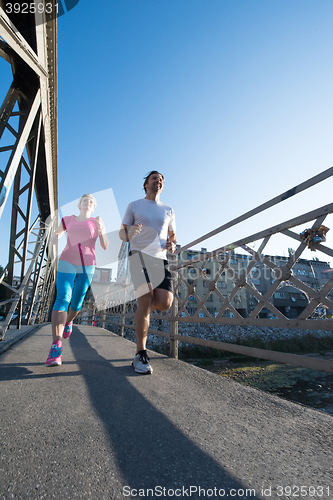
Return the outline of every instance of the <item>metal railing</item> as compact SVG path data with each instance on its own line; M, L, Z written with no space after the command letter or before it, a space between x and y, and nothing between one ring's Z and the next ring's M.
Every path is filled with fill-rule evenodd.
M209 347L293 365L333 372L333 362L316 358L256 348L178 334L178 327L180 323L194 324L229 325L288 328L332 331L333 319L312 319L319 305L333 311L333 301L329 295L333 287L333 272L320 289L311 287L296 276L292 271L309 244L309 236L305 239L296 228L306 224L310 226L311 231L315 233L333 211L333 203L324 206L208 252L197 252L194 258L181 260L180 256L187 250L215 235L263 211L332 176L333 168L331 168L258 207L177 250L170 260L175 277L174 303L167 313L153 313L151 319L170 323L169 330L165 331L149 328L150 333L170 339L170 356L178 357L178 342L182 342ZM88 308L82 310L79 321L85 316L85 322L93 321L101 326L109 325L119 327L121 336L125 328L134 329L133 318L135 310L135 301L125 305L108 303L105 299L106 309L101 313L91 302ZM274 294L286 284L294 287L307 297L307 304L295 318L288 318L274 303ZM295 252L283 261L278 263L264 254L264 250L273 237L283 234L298 243ZM269 270L271 278L270 285L264 293L260 292L251 279L251 272L259 264ZM218 286L219 281L228 277L234 287L226 297ZM243 259L243 265L236 270L231 261L238 250L248 257ZM333 253L332 249L319 242L313 244L313 248L332 258ZM253 305L248 314L241 313L238 304L246 299L250 298ZM219 311L213 311L208 307L212 296L218 297L220 305ZM192 314L188 309L188 302L190 298L195 302L196 310ZM205 291L202 297L197 292L197 286L200 279ZM215 267L214 274L208 276L206 272L207 266ZM264 308L274 319L259 316ZM254 242L258 242L258 250L254 250L249 246Z
M15 321L17 329L21 328L21 324L40 324L46 321L48 317L53 297L55 278L55 271L51 264L54 259L51 252L47 253L47 249L52 226L45 225L38 217L31 227L28 236L31 236L32 240L28 245L33 246L33 250L27 249L30 256L27 260L29 266L23 279L17 287L10 285L5 281L7 265L0 276L0 284L7 288L10 298L0 302L0 307L7 304L7 312L5 318L0 324L0 341L4 340L5 334L11 323Z

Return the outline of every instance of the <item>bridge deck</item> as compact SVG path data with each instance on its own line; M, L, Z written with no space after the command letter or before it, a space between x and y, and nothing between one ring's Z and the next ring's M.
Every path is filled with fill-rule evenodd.
M152 352L151 361L155 373L151 376L138 376L129 365L135 352L134 344L102 329L84 326L74 327L71 339L64 341L63 366L48 369L44 365L50 342L50 325L45 325L28 335L0 357L1 427L0 498L122 499L129 498L129 489L133 489L132 498L167 498L171 496L198 498L211 495L216 487L227 498L255 498L248 488L256 491L256 498L286 498L277 486L316 486L318 495L311 498L333 498L332 456L332 416L298 405L241 385L203 370ZM322 496L319 487L324 487Z

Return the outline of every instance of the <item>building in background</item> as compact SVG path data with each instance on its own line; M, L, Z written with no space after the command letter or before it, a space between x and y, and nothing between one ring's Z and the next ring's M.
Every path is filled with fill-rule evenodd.
M237 281L245 271L253 259L251 255L233 254L229 257L228 253L221 253L217 258L205 260L204 256L207 251L206 247L199 250L185 250L178 255L178 261L183 262L202 257L202 261L182 268L182 278L178 290L178 294L180 307L185 307L188 313L192 316L196 314L198 307L201 308L198 317L205 316L205 307L210 315L217 316L223 304L228 301ZM297 318L310 302L306 293L288 281L281 284L271 298L271 303L284 315L288 318ZM318 291L325 285L331 276L333 271L330 267L329 263L317 260L299 259L293 266L292 271L293 275L313 290ZM259 260L255 263L247 277L247 282L263 296L267 292L277 277L272 269ZM229 303L242 317L248 317L257 305L258 301L254 294L242 287L237 292ZM288 257L266 255L265 258L279 267L285 266L289 259ZM332 317L333 312L319 305L314 316L323 317ZM263 308L258 316L268 318L273 317L272 313L268 308ZM226 308L223 316L234 317L233 312ZM333 300L333 290L328 295L329 300ZM223 261L226 261L228 269L223 270ZM204 299L204 309L199 305Z
M96 267L95 270L92 282L101 284L106 283L110 283L112 278L112 269L106 268L100 268Z

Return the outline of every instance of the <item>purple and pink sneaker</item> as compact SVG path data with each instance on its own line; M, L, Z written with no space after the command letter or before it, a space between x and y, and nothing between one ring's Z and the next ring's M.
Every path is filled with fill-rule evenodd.
M45 364L46 367L55 366L60 366L62 363L61 358L62 350L61 341L57 341L57 343L56 344L52 344L51 347L49 355Z
M71 323L66 323L64 328L63 337L64 339L68 339L70 336L72 332L73 321L69 322Z

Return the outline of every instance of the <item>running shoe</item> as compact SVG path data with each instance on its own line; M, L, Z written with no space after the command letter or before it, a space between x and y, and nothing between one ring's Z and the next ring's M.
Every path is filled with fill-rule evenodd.
M149 363L149 358L146 350L140 350L136 355L133 360L132 365L136 372L142 374L150 374L154 371Z
M62 347L55 344L52 344L48 358L45 364L46 367L55 366L59 366L62 364L61 357L62 351Z
M64 328L63 337L64 339L68 339L72 333L73 321L69 323L66 323Z

